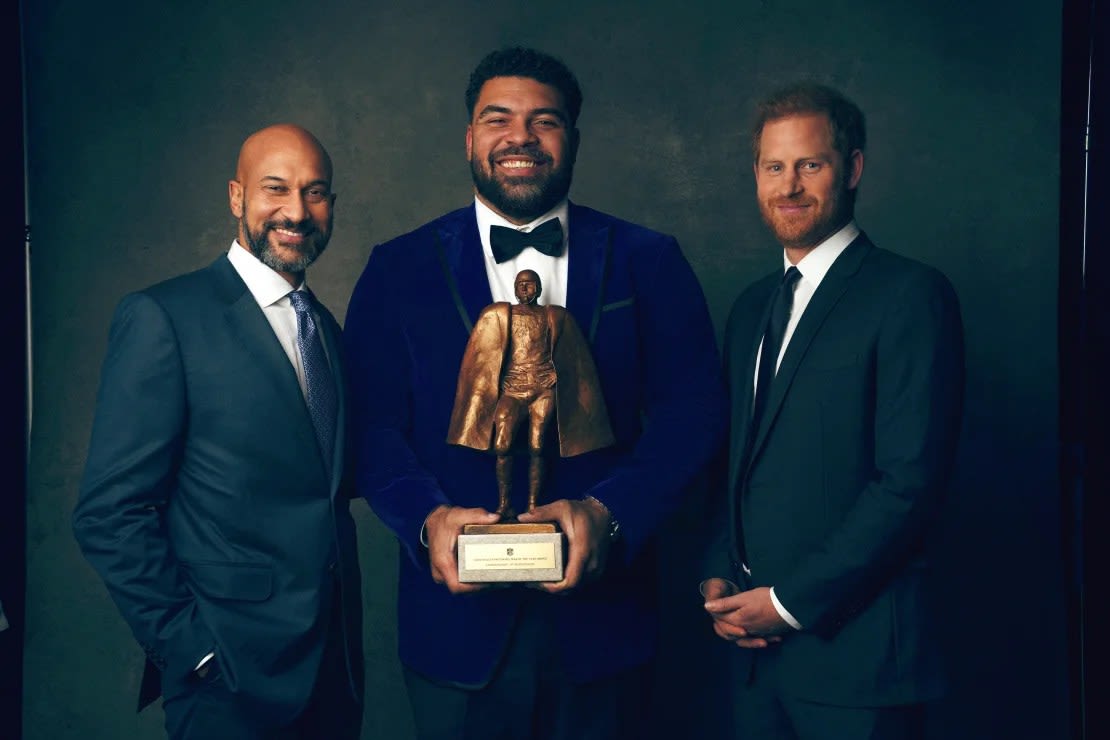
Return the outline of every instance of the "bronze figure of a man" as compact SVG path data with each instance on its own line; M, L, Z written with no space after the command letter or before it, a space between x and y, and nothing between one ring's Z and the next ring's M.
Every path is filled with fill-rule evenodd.
M545 473L544 443L551 423L555 421L561 457L574 456L613 444L613 436L589 347L572 316L561 306L537 304L542 288L538 275L533 270L523 270L515 277L514 290L518 303L497 302L486 307L477 319L462 360L447 442L480 450L491 450L497 456L496 465L499 501L497 512L505 522L516 517L511 504L512 454L518 427L528 419L527 447L530 457L528 511L536 508Z

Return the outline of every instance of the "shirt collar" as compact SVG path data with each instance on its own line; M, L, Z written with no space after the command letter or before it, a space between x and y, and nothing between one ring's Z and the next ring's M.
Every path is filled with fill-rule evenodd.
M853 220L847 224L813 249L795 265L804 279L816 285L820 283L837 258L860 234L860 230ZM789 268L791 264L784 250L784 271Z
M236 238L228 251L228 258L244 282L259 306L264 308L273 304L286 297L291 291L289 282L276 271L264 264L247 249L241 246ZM303 279L297 290L306 290L307 286Z
M568 223L568 200L564 199L550 210L539 217L524 225L513 224L502 216L494 211L476 196L475 201L475 210L478 229L484 251L487 257L493 258L489 235L491 226L495 225L502 226L527 233L537 226L554 217L559 218L563 231L563 246L566 247L569 232Z

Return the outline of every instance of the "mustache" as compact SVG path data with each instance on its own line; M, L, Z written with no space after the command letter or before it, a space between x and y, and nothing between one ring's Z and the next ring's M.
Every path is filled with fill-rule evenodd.
M787 197L775 198L767 202L770 207L785 206L796 206L815 205L816 201L811 198L800 197Z
M279 228L290 231L294 231L304 236L310 235L318 231L311 220L307 218L299 222L295 222L290 219L265 221L262 225L264 230L270 230Z
M546 164L552 162L552 157L537 146L524 146L522 147L508 147L496 152L491 152L488 158L491 165L498 159L511 156L521 156L530 158L539 164Z

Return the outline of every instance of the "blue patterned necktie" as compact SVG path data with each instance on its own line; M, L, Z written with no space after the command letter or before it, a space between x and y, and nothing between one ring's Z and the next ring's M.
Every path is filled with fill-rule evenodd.
M795 286L802 274L792 265L785 273L778 289L774 295L762 346L753 407L753 428L758 428L770 391L770 387L776 373L776 367L786 329L792 311Z
M338 402L335 380L325 354L319 329L312 313L313 296L308 291L294 291L288 294L296 314L298 329L297 343L302 361L307 387L307 405L326 466L330 473L335 440Z

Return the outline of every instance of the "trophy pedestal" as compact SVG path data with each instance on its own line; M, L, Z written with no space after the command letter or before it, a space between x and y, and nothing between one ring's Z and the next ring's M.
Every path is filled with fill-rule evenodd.
M505 583L553 582L562 580L564 567L563 556L563 535L553 523L501 523L489 525L465 525L458 539L459 582L474 583L488 582Z

